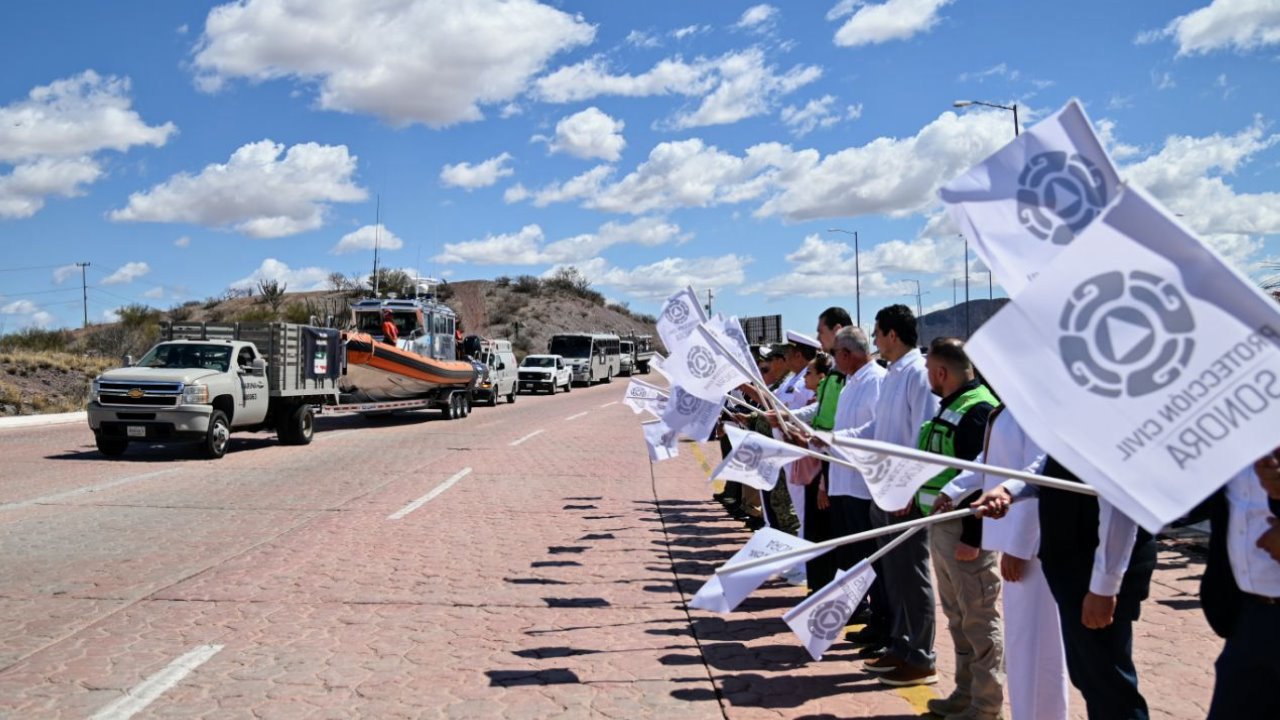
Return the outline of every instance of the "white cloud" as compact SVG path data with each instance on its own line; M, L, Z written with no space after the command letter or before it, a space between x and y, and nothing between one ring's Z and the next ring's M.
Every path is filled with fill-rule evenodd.
M442 168L439 177L443 185L450 187L459 187L470 191L478 188L492 186L501 178L513 175L515 171L507 165L513 159L510 154L506 152L475 165L465 162L452 165L446 165Z
M1178 56L1205 54L1218 50L1229 49L1241 52L1250 51L1267 46L1280 44L1280 5L1272 0L1213 0L1209 5L1173 19L1164 29L1141 33L1136 40L1140 45L1165 38L1172 38L1178 43Z
M27 98L0 108L0 162L21 163L36 158L80 158L107 149L123 152L138 145L163 146L177 128L171 123L149 127L131 107L129 78L103 77L90 70L75 76L31 89Z
M8 326L10 322L18 329L29 327L38 327L42 328L51 326L55 321L55 317L30 300L17 300L0 306L0 316L6 316L0 319L0 323Z
M80 274L81 270L79 266L73 263L68 265L61 266L55 269L52 274L53 284L60 284L71 278Z
M131 194L127 207L110 213L111 220L147 222L184 222L219 228L231 227L250 237L262 238L281 237L319 228L323 225L329 203L362 201L368 194L353 182L357 158L349 154L346 146L331 146L309 143L294 145L286 151L284 145L264 140L239 147L226 164L209 164L197 175L181 173L145 192Z
M531 198L536 205L579 200L585 207L611 212L636 214L757 201L756 216L780 216L790 221L869 214L909 215L936 205L937 187L981 160L1009 141L1008 117L1004 112L986 111L957 115L948 110L913 136L904 138L880 137L863 146L848 148L823 157L816 149L795 150L779 143L765 143L748 148L742 157L727 153L698 139L659 143L636 169L616 182L608 182L613 169L602 165L563 183L554 183L538 191L521 190L512 197Z
M877 4L867 4L842 0L827 15L827 20L834 20L849 14L849 18L837 31L833 40L837 46L854 47L907 39L917 34L931 29L939 22L938 11L952 0L890 0Z
M532 0L471 0L461 3L450 0L383 0L373 7L363 0L244 0L215 7L209 14L193 60L200 88L216 92L230 79L243 78L256 82L288 77L316 86L320 108L377 115L395 124L423 123L436 128L483 118L483 105L501 105L517 97L557 53L593 42L596 29L581 18Z
M694 25L684 26L670 31L671 36L678 40L683 40L683 39L707 32L711 29L708 25L698 25Z
M1011 69L1003 62L981 71L961 73L957 78L961 82L975 81L981 83L990 78L995 77L999 77L1011 80L1017 80L1020 76L1020 72L1015 69Z
M612 117L593 106L573 115L563 118L557 122L554 138L550 139L549 148L553 153L563 152L579 158L599 158L612 162L617 161L626 145L622 132L625 127L625 122Z
M1280 144L1280 135L1267 133L1267 126L1259 118L1249 127L1233 135L1214 134L1206 137L1169 136L1160 151L1121 169L1122 176L1148 190L1182 218L1190 226L1244 270L1248 271L1251 258L1261 247L1257 235L1280 234L1280 192L1239 193L1225 179L1233 175L1259 153Z
M375 244L379 251L400 250L403 246L403 240L385 227L385 225L366 225L354 231L343 236L338 243L331 250L331 254L343 254L360 251L374 250Z
M936 272L958 265L962 246L958 240L949 245L944 241L924 239L909 243L897 240L887 242L862 251L856 262L853 245L844 242L829 240L815 234L806 237L800 247L784 257L791 267L788 271L743 289L743 295L760 294L771 300L797 296L813 298L847 297L853 300L856 288L865 296L891 297L904 294L906 285L902 280L890 280L885 271L916 272ZM860 269L855 284L855 267Z
M626 44L641 48L655 48L660 46L661 42L659 38L649 32L637 30L632 30L624 40Z
M283 262L273 258L266 258L252 274L228 285L233 289L255 289L260 281L274 281L286 284L289 291L300 292L322 290L328 288L328 278L331 272L325 268L312 267L293 269Z
M654 263L625 269L611 266L601 258L575 265L593 284L608 287L635 298L647 300L660 300L685 287L708 288L719 291L742 284L745 280L745 266L753 261L750 257L730 254L717 257L687 258L667 258ZM551 275L562 266L556 266L547 271L546 276Z
M191 242L191 238L188 236L181 236L174 241L174 246L180 248L186 248L190 246Z
M809 101L804 107L787 106L781 111L780 117L795 137L801 137L818 128L829 128L843 120L851 120L861 118L862 110L861 104L847 106L842 113L833 108L838 98L832 95L826 95L821 98Z
M130 283L137 279L146 275L150 272L150 267L148 263L144 262L129 262L119 268L101 281L101 285L113 285Z
M644 97L674 94L701 98L698 108L680 112L662 124L675 129L732 123L768 112L780 98L818 79L822 72L820 67L799 65L781 74L775 66L767 65L763 51L757 47L730 52L715 58L699 58L689 63L678 57L663 60L641 75L614 74L603 57L598 56L574 65L564 67L536 81L536 95L544 101L559 103L583 101L604 95Z
M40 158L17 164L9 175L0 175L0 218L30 218L42 208L46 199L51 196L74 197L84 195L84 186L95 182L104 173L98 163L90 157L74 158Z
M683 233L678 225L659 218L650 217L638 219L629 223L607 222L594 233L586 233L547 243L542 228L535 224L526 226L516 233L492 235L480 240L446 244L443 252L434 258L434 262L510 265L530 265L554 263L567 264L584 263L610 247L623 244L633 244L651 247L673 242L684 242L689 236Z
M779 11L776 7L766 4L757 4L745 10L735 25L736 28L762 32L771 29L776 20Z
M166 290L161 286L157 286L143 293L143 297L150 299L163 299Z
M1158 75L1158 76L1153 72L1153 82L1158 90L1165 90L1175 88L1178 86L1171 72L1166 71Z

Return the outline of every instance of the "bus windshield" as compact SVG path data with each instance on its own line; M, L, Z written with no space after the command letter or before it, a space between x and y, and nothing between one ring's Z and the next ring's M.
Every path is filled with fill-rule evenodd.
M591 358L592 339L584 336L554 336L551 342L550 354L562 356L568 358Z

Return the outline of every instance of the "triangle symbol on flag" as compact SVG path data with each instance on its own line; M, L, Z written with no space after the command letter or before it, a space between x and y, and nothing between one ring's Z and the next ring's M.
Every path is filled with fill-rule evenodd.
M1131 358L1127 357L1137 348L1151 338L1153 332L1150 327L1135 323L1112 315L1105 318L1104 323L1105 330L1110 341L1113 356L1117 361L1124 362Z

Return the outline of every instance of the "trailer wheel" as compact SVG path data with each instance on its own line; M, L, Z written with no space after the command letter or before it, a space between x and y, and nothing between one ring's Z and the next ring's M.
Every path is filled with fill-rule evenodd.
M123 454L126 450L130 441L125 438L112 437L97 433L95 437L96 446L103 455L109 457L117 457Z
M282 420L277 430L277 434L280 442L286 445L306 445L311 443L314 435L314 413L311 407L305 404L300 404L290 410Z
M229 423L224 411L214 409L211 414L205 439L201 443L201 451L208 459L219 459L225 455L229 443L230 433Z
M472 397L468 394L462 394L460 402L462 412L461 413L461 417L466 418L471 414L472 404ZM494 404L496 404L496 398L495 396Z

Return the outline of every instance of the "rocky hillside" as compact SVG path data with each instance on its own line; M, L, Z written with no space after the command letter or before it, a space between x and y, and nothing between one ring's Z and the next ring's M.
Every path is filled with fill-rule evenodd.
M920 345L927 347L936 337L966 337L966 303L962 302L952 307L928 313L921 317L918 324ZM971 300L968 304L968 316L969 336L977 332L978 328L1008 302L1008 298L996 298L992 300Z

